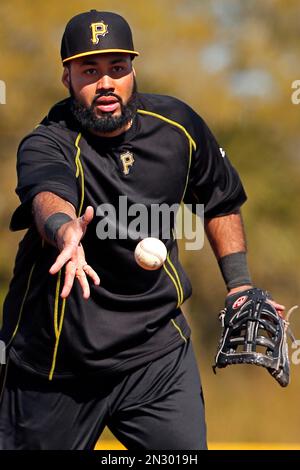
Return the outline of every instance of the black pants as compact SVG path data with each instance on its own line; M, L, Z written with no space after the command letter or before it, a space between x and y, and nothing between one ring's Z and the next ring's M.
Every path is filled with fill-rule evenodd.
M19 370L10 363L8 367L7 378L0 407L0 449L35 449L93 449L106 424L125 447L130 450L195 450L206 449L206 431L204 415L204 406L199 374L191 342L189 340L182 345L166 355L114 380L89 379L56 381L52 382L46 381Z

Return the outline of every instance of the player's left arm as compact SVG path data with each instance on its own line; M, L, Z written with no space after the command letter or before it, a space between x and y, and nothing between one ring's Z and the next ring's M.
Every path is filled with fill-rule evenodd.
M228 296L237 292L245 290L253 287L248 268L246 258L247 248L245 232L241 212L238 210L230 214L205 220L205 231L211 246L220 266L223 264L225 259L228 263L225 267L225 275L230 276L227 280ZM271 302L279 312L282 312L286 307L274 301ZM229 257L235 253L235 257ZM243 283L243 278L246 281ZM231 260L234 260L233 264Z
M203 119L190 109L189 113L191 125L191 134L195 139L195 148L191 164L188 183L184 197L184 202L192 205L193 211L197 213L196 206L200 203L204 208L204 223L206 234L216 257L228 291L227 302L233 298L232 294L252 289L253 287L247 263L247 253L246 238L240 208L247 198L243 185L238 173L231 163L226 152L219 145L213 134ZM274 301L274 307L280 312L284 310L284 306Z

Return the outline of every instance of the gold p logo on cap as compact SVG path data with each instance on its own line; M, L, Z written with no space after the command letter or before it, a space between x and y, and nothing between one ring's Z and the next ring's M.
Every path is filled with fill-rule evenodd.
M90 25L92 32L92 37L91 42L96 45L97 44L99 43L100 37L100 36L103 37L108 33L108 25L105 24L104 21L100 21L102 22L93 23Z

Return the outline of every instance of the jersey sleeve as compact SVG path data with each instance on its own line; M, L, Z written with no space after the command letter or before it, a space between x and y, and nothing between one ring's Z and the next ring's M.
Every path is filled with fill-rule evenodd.
M78 203L78 194L75 171L65 157L63 151L55 141L55 139L41 133L33 133L24 139L19 146L17 157L17 179L18 177L16 192L19 197L21 203L12 216L9 228L13 231L21 230L29 227L33 221L32 217L31 204L34 196L43 191L49 191L69 202L76 208Z
M193 112L193 121L194 127L193 132L195 136L196 148L192 160L187 188L184 199L184 202L192 205L193 212L197 212L195 204L204 204L204 218L211 218L226 215L238 210L241 205L246 201L247 197L239 176L237 172L230 162L224 150L219 145L212 133L204 121L197 115Z

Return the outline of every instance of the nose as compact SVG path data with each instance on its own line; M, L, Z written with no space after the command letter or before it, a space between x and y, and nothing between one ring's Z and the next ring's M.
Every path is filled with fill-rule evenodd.
M108 91L114 91L115 87L114 86L113 81L110 76L106 74L107 75L102 75L97 84L97 90L98 92L102 90Z

